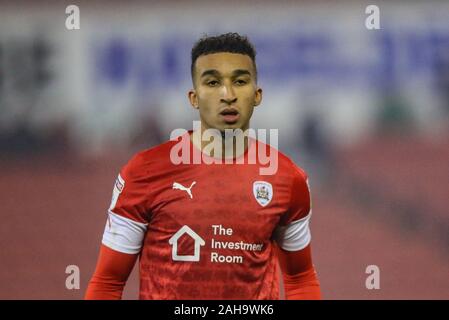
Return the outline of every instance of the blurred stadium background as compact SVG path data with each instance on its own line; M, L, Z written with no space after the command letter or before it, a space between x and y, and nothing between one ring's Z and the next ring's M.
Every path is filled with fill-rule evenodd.
M223 1L216 4L205 1L0 1L0 216L0 299L81 299L94 269L114 181L120 167L137 151L166 140L174 128L190 128L197 115L187 102L186 93L190 87L190 48L201 35L233 31L248 35L258 49L259 83L264 89L264 102L256 111L252 123L253 128L279 128L280 149L310 173L313 196L314 214L312 225L314 259L325 299L449 299L449 3L445 1L316 1ZM65 27L65 7L75 3L80 7L81 29L69 31ZM379 5L381 30L367 30L365 9L368 4ZM78 265L81 272L81 290L66 290L67 265ZM377 265L380 269L380 290L366 290L367 265ZM125 290L124 298L135 299L138 292L136 268Z

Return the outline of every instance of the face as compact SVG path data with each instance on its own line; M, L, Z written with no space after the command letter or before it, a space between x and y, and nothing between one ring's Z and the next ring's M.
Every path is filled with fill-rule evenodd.
M222 131L225 129L236 129L240 128L244 131L249 128L249 122L253 112L254 107L260 104L262 97L262 89L256 86L256 78L254 66L250 57L242 54L228 53L215 53L198 57L195 64L194 80L194 89L189 91L189 99L192 106L199 110L203 130L204 129L214 128Z

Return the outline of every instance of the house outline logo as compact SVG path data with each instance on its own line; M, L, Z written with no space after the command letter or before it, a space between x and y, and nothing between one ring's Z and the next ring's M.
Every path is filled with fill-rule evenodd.
M169 239L169 243L172 247L172 261L181 261L198 262L200 259L200 246L205 246L205 241L194 231L188 226L184 225ZM194 248L194 255L178 255L178 240L183 234L187 233L195 241Z

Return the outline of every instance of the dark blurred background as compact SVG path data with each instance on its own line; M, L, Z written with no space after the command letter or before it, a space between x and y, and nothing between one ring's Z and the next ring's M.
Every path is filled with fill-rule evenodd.
M190 129L198 114L188 105L187 92L190 88L190 49L201 35L234 31L248 35L258 50L259 85L265 90L263 104L255 110L252 128L279 128L279 148L309 173L313 199L312 242L315 263L325 299L449 299L449 3L445 1L296 1L227 1L214 4L204 1L76 1L80 11L80 30L66 30L68 1L0 1L0 217L0 299L81 299L94 269L114 182L119 170L135 152L169 139L170 132L176 128ZM379 5L381 30L368 30L365 26L367 4ZM365 287L366 267L375 264L380 268L380 290L369 290ZM77 265L80 269L80 290L68 290L65 285L67 265ZM125 299L136 299L138 292L136 268L125 290Z

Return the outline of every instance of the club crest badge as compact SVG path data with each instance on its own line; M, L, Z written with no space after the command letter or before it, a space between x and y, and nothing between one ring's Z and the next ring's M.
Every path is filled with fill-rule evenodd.
M253 193L256 200L260 205L264 207L270 203L273 196L273 189L271 184L267 182L263 181L255 181L253 184Z

